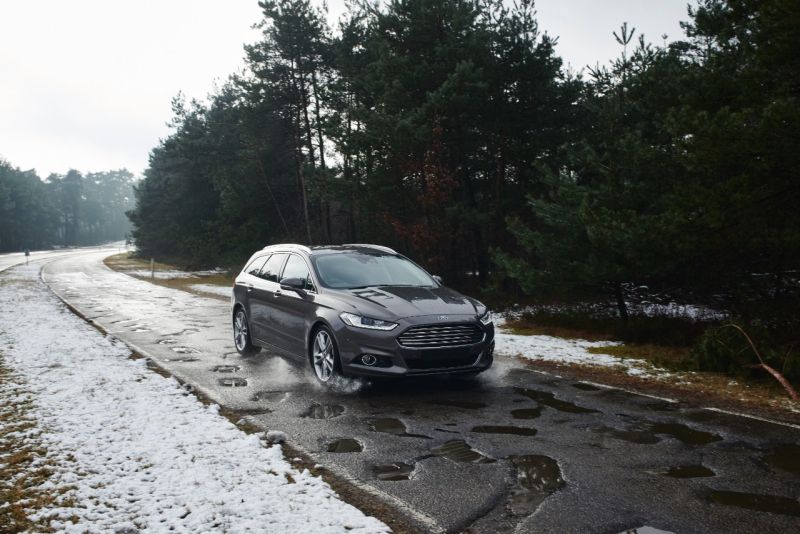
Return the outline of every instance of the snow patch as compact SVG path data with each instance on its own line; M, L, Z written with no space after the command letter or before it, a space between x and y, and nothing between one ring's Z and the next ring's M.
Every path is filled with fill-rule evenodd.
M232 294L232 288L229 286L223 286L211 284L193 284L188 287L194 290L203 293L211 294L230 298Z

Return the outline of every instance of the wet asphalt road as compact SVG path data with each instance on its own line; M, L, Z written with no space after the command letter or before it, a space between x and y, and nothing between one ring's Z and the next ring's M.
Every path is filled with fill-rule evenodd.
M56 292L86 316L219 404L241 412L246 421L268 430L280 430L327 469L363 482L361 487L400 510L423 531L526 532L618 532L645 525L670 532L796 532L800 523L800 430L562 379L534 371L499 355L491 371L474 380L431 379L370 384L350 383L333 392L318 388L306 369L266 352L244 359L232 347L228 302L161 287L107 269L101 261L110 251L42 259L44 278Z

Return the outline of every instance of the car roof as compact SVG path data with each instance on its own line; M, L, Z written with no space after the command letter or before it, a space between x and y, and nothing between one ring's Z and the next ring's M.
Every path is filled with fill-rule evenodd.
M277 244L264 247L263 252L280 252L297 251L312 255L330 253L357 252L373 254L377 253L392 254L398 254L393 249L384 246L371 244L353 244L331 245L314 246L310 247L298 244Z

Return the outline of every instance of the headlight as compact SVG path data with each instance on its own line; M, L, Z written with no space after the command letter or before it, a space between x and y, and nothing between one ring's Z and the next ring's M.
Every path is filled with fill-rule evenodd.
M349 313L341 313L340 317L347 325L360 328L389 331L397 327L397 324L392 322L369 318Z
M493 321L493 317L491 311L487 310L483 315L479 317L480 322L485 325L490 325Z

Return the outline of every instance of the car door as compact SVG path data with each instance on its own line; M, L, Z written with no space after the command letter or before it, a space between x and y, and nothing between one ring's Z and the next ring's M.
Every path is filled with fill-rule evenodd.
M277 346L275 341L276 333L274 310L274 301L276 297L276 293L280 288L278 281L280 273L287 258L288 254L284 253L274 253L269 257L260 270L251 293L250 302L253 327L255 332L254 336L262 343Z
M308 264L300 255L290 254L279 279L294 278L305 280L303 293L288 289L279 289L274 300L274 310L278 331L275 338L281 349L293 355L301 358L305 357L306 330L310 319L314 314L316 291Z
M259 282L259 273L270 255L264 254L253 258L250 262L243 270L241 276L237 278L236 285L234 291L239 301L244 305L250 325L251 335L254 338L258 338L257 332L258 326L252 303L256 286Z

